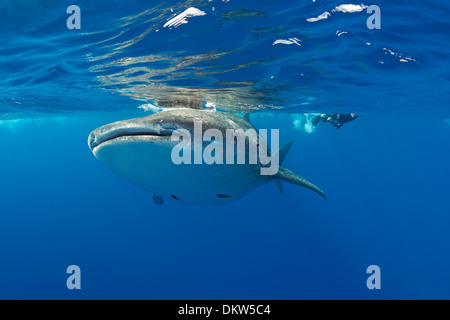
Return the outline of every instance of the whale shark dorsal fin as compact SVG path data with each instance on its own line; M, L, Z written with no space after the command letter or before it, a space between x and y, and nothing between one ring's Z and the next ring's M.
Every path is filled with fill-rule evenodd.
M164 204L164 202L163 198L155 194L153 194L153 200L155 204L160 205Z
M280 166L278 173L272 178L277 179L278 179L292 183L309 189L317 193L322 196L326 201L328 199L327 198L325 194L321 189L311 182L295 173L285 168L281 167Z
M281 147L279 151L278 150L279 156L279 162L281 166L287 154L290 150L293 144L293 140L290 141Z
M245 113L243 117L246 121L250 123L250 113Z
M287 154L290 150L292 146L293 142L293 140L292 140L287 143L278 151L279 157L279 162L281 166ZM275 183L282 197L284 197L284 192L283 187L281 181L277 180L279 181L275 181Z

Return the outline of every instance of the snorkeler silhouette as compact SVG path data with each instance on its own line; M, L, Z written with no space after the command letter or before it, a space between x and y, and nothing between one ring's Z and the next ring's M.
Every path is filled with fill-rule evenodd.
M317 116L312 120L312 124L315 126L319 123L321 122L330 123L337 129L338 129L343 125L348 122L352 121L359 117L357 113L350 113L348 114L322 114Z

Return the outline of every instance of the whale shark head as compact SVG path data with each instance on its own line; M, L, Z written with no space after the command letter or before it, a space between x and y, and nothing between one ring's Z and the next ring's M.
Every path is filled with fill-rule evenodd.
M123 141L127 141L131 143L143 141L150 142L157 141L169 143L171 135L182 135L188 132L192 137L195 133L195 123L201 123L204 131L211 129L216 129L220 131L225 135L226 129L244 129L242 130L255 129L252 125L242 118L231 114L207 111L203 111L182 109L165 111L145 117L115 122L101 127L91 132L88 139L88 144L95 156L98 146L103 147Z
M163 127L163 120L159 120L155 119L150 117L140 118L115 122L98 128L90 133L88 140L88 144L95 157L102 148L113 145L131 143L142 141L146 141L150 142L160 140L170 140L170 136L174 131L166 129L167 125Z

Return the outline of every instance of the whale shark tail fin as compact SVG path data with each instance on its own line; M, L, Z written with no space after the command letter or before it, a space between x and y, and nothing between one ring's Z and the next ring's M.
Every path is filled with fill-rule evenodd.
M278 172L274 177L274 179L278 179L292 183L300 186L305 187L317 193L322 196L326 201L328 199L327 198L325 194L321 189L311 182L295 173L289 170L282 167L280 167Z
M275 181L275 183L279 192L282 197L284 197L284 190L282 184L280 180L276 180L278 181Z

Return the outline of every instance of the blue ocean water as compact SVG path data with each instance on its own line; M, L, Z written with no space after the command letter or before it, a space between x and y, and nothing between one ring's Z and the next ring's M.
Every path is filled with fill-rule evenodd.
M440 299L450 299L450 216L450 168L449 58L450 5L445 1L377 1L362 4L333 1L195 1L120 1L0 0L0 182L0 299L30 298L47 299ZM226 206L190 206L167 200L163 207L154 205L149 192L138 189L107 170L94 157L85 142L91 130L113 121L148 115L148 107L175 101L207 102L223 112L250 113L255 128L279 128L281 143L294 139L295 144L282 165L312 180L328 193L326 202L310 191L285 184L285 197L280 196L274 184L266 184L241 200ZM330 113L359 112L359 118L338 130L325 123L319 124L313 133L304 132L304 113ZM68 290L66 268L72 264L81 267L81 290ZM370 264L381 268L381 290L368 290L366 283ZM367 28L368 5L377 5L381 10L381 30ZM68 6L77 5L81 10L81 29L67 29ZM173 21L189 8L197 14Z

